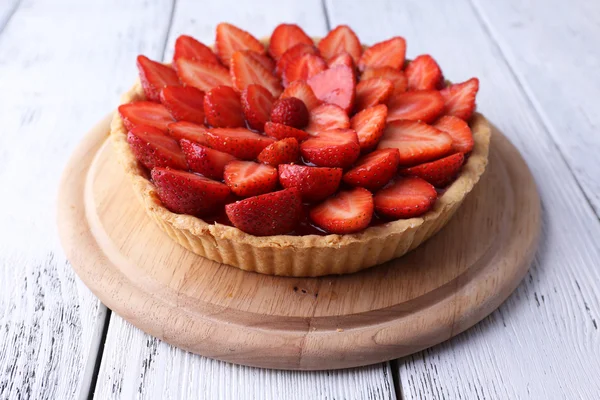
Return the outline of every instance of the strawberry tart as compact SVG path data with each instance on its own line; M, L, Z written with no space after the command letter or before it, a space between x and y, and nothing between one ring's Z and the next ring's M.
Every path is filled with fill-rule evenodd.
M350 273L397 258L426 241L448 222L486 169L491 128L484 117L474 111L479 84L477 77L458 84L446 81L438 63L429 54L406 60L406 41L399 35L366 48L349 26L340 25L319 40L311 39L297 24L278 25L268 40L260 41L247 32L224 22L217 26L215 43L212 48L185 34L177 39L172 63L164 64L140 55L137 59L140 80L125 94L111 124L111 137L117 156L132 181L135 193L148 213L172 239L200 256L249 271L286 276L315 276Z

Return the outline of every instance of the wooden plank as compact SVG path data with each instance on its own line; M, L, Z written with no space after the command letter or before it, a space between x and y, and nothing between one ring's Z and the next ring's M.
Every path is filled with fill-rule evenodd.
M167 399L173 398L268 399L311 399L315 398L356 399L395 399L390 367L388 363L362 368L328 372L298 372L276 371L238 366L190 354L168 345L140 331L113 314L109 328L95 396L99 398L130 398L136 396L143 398L154 396ZM314 0L302 2L263 0L248 4L233 0L199 3L191 0L178 0L165 54L165 61L171 58L175 39L182 33L190 34L210 45L214 40L214 28L219 21L226 21L235 24L259 37L270 35L275 26L283 21L299 23L310 35L323 35L327 30L320 0Z
M479 109L518 146L533 172L541 193L545 214L541 246L530 273L509 300L488 318L472 329L452 340L427 351L399 360L398 370L404 398L595 398L600 388L596 375L600 367L600 273L596 267L600 252L596 238L600 236L600 225L539 116L497 47L488 35L468 1L447 2L421 1L390 2L381 0L370 2L368 8L356 3L327 1L332 26L342 23L349 23L363 41L373 42L400 34L408 40L408 57L430 52L440 63L447 78L457 82L477 75L481 81L481 89L478 99Z
M140 0L123 5L119 0L82 3L76 0L26 1L19 6L0 36L0 116L4 128L0 137L0 186L2 190L2 211L0 215L0 371L0 398L66 398L87 397L106 316L106 309L75 276L60 247L55 231L56 190L63 167L71 152L89 127L114 107L119 95L135 76L135 65L130 62L140 51L159 58L165 38L170 1L158 1L153 8L142 6L147 2Z
M492 36L511 66L519 83L530 98L533 104L580 184L597 214L600 215L600 158L598 154L600 147L600 117L597 97L600 92L600 79L597 72L600 67L600 55L597 49L600 36L600 3L592 1L563 2L556 0L547 0L487 2L476 0L474 6Z

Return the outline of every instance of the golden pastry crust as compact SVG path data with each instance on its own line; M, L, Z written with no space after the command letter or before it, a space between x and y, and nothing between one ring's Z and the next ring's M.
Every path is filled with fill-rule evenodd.
M150 217L174 240L194 253L215 261L231 265L244 270L273 275L292 276L317 276L350 273L374 266L401 256L418 246L440 230L449 220L478 181L487 166L491 130L488 122L482 114L475 113L470 123L475 143L474 149L457 178L437 200L434 208L421 217L395 221L371 227L355 234L321 236L317 235L294 236L286 235L259 237L248 234L234 227L218 224L209 224L197 217L172 213L162 205L153 183L148 180L146 171L138 164L127 142L127 131L119 114L115 111L111 126L111 139L118 158L132 182L134 191ZM139 81L121 97L121 104L146 99Z

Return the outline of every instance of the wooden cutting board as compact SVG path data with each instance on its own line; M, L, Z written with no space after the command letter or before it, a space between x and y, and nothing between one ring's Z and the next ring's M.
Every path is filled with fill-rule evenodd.
M408 355L446 340L470 327L492 312L511 294L525 274L534 256L540 232L540 200L530 171L514 146L497 130L493 131L489 167L479 183L447 226L429 241L404 257L352 275L311 278L284 278L246 272L202 258L177 245L147 217L114 156L108 137L110 116L89 132L73 155L64 173L59 194L58 223L62 244L75 271L104 304L140 329L178 347L206 356L235 363L269 368L310 370L343 368L375 363Z

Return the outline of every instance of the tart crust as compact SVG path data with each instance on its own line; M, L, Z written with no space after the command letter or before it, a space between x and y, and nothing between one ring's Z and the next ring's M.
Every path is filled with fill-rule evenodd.
M395 221L367 228L359 233L341 235L333 234L324 236L314 235L297 236L283 235L259 237L248 234L234 227L215 223L208 224L198 217L173 213L163 206L157 194L155 186L148 180L146 171L138 164L127 142L127 132L119 113L115 111L111 125L110 137L118 159L131 179L134 191L149 216L175 241L194 253L214 261L230 265L244 270L273 275L301 277L351 273L377 265L401 256L417 247L439 231L450 219L479 180L487 165L491 131L489 123L483 115L475 112L469 124L472 130L475 144L472 152L457 178L436 201L433 209L420 217ZM132 88L121 96L121 104L147 99L138 80Z

